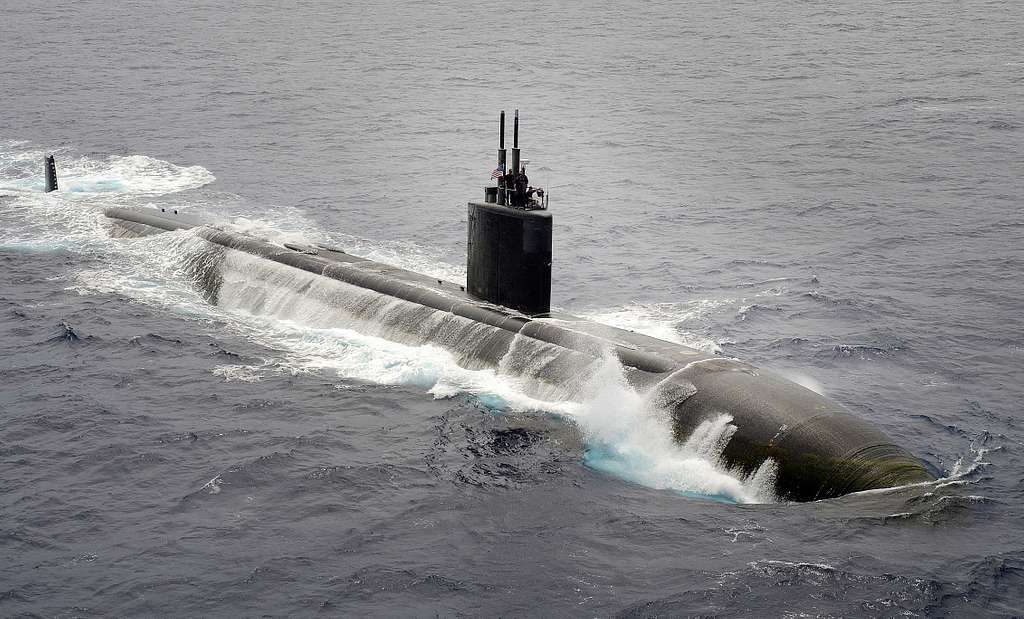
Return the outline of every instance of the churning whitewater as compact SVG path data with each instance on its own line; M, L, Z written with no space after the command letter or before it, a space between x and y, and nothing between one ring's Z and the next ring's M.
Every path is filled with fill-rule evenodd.
M56 247L103 256L103 268L79 270L69 290L79 294L118 294L200 321L222 321L233 331L278 353L257 366L218 366L214 371L225 380L257 381L268 372L314 372L385 384L415 385L439 399L469 393L490 410L557 415L576 425L587 442L585 462L594 468L649 487L741 503L774 502L774 464L770 459L751 475L727 469L720 457L735 428L727 414L704 423L681 445L672 439L670 414L652 393L639 393L627 383L622 366L610 352L568 383L552 384L535 379L536 369L556 360L561 348L518 335L496 370L477 367L428 342L429 335L451 331L452 335L486 331L486 325L446 325L467 319L434 311L424 322L421 307L231 250L221 251L189 231L136 239L110 239L101 211L110 206L151 205L152 198L201 187L215 178L200 166L178 166L141 155L101 159L77 158L60 165L62 186L70 193L42 194L37 191L39 150L27 149L4 154L5 190L16 192L12 208L30 227L25 236L7 238L9 247L28 242L40 250ZM448 276L462 272L457 266L434 263L423 250L402 253L400 248L358 239L329 237L310 229L274 230L243 217L240 222L226 221L226 229L266 235L278 241L356 245L405 267ZM643 333L673 335L672 328L628 307L602 313ZM187 200L177 208L199 210L215 218L219 203L189 204ZM195 281L217 280L215 289L195 290ZM283 222L285 227L309 225L300 221ZM472 335L460 345L472 348Z

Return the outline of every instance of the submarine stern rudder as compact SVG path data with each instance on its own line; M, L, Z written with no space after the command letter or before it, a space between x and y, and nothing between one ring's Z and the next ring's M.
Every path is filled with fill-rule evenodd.
M47 193L59 190L54 157L52 154L47 154L44 158L44 192Z

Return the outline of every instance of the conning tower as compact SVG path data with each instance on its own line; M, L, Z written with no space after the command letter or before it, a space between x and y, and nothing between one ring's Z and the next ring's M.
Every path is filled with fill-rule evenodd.
M514 118L513 141L511 152L505 150L505 112L501 112L499 122L499 147L497 153L497 167L491 176L498 184L485 187L484 202L468 202L467 291L480 300L514 309L531 316L547 314L550 310L552 247L552 218L547 209L547 196L543 189L530 186L525 167L526 161L520 159L519 136L519 113L516 109Z

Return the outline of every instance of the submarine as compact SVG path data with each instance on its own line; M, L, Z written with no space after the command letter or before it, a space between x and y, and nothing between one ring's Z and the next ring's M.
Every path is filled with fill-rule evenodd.
M408 344L431 344L449 351L460 366L471 370L489 368L521 378L528 392L539 397L578 398L599 364L613 356L621 365L627 382L668 414L673 438L681 444L702 425L726 414L735 429L720 458L733 473L769 480L778 499L803 502L935 480L919 460L876 428L828 398L766 370L747 363L552 310L550 305L553 219L545 190L530 186L519 146L519 113L515 112L512 148L505 149L505 112L500 112L497 166L481 200L468 201L467 278L464 286L354 255L325 244L278 243L197 219L169 208L106 208L110 235L126 239L182 230L191 240L181 257L183 270L210 303L218 304L243 287L284 286L288 294L326 308L324 317L340 316L364 332ZM271 313L283 302L263 293L252 295L251 310ZM57 189L53 159L46 159L46 188Z

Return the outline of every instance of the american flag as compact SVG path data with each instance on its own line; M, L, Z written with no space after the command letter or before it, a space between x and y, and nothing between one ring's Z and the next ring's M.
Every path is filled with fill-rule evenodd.
M504 164L499 164L497 168L491 173L491 178L496 179L503 175L504 175Z

